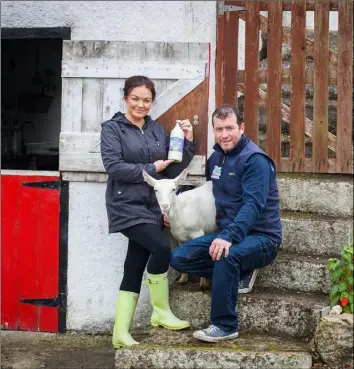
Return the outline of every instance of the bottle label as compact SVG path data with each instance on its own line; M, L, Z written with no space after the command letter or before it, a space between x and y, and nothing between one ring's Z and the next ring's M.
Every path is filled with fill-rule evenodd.
M183 138L177 137L171 137L170 140L170 144L169 151L183 152L184 140Z

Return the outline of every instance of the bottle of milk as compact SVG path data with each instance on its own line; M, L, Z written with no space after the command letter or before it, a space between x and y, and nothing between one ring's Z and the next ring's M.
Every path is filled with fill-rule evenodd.
M177 162L181 162L183 157L184 139L184 133L180 126L181 120L176 120L176 124L170 135L170 142L169 147L168 158L169 160L173 160Z

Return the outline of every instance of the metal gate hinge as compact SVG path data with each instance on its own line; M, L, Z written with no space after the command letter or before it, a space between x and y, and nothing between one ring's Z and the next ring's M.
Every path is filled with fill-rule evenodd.
M35 188L48 189L60 189L61 187L61 182L59 181L41 181L37 182L24 182L23 181L22 186Z
M221 2L218 2L218 15L224 15L225 12L232 12L239 11L243 11L247 8L235 5L225 5L223 1L219 1Z
M30 304L38 306L57 307L61 309L65 309L65 294L63 293L59 293L56 297L48 298L21 298L20 301L21 303Z

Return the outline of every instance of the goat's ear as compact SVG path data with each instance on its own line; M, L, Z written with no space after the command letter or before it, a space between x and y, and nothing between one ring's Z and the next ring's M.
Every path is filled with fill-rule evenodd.
M179 176L174 179L176 186L178 186L186 180L187 176L187 169L184 169Z
M146 182L153 187L154 187L155 183L156 183L156 179L155 179L148 174L144 169L142 172L145 183Z

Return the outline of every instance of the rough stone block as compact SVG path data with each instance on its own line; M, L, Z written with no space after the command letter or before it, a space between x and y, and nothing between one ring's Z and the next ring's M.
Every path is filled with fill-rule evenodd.
M283 252L279 252L278 256L272 264L260 270L255 283L256 287L271 288L293 291L320 293L329 293L331 286L331 282L329 274L326 269L327 259L316 257L311 258L293 254L288 254Z
M311 344L314 355L316 357L323 363L324 363L332 368L353 368L354 364L353 355L354 354L353 347L353 314L344 313L340 315L330 315L321 319L317 327L314 338Z
M303 212L316 213L324 215L351 217L353 213L353 177L349 176L305 174L279 174L277 180L280 197L280 205L283 210L298 211Z
M216 368L224 369L229 368L252 369L271 368L311 368L312 361L311 356L306 350L305 345L301 343L257 335L243 337L230 341L226 341L213 344L204 343L193 338L191 331L171 332L161 329L152 329L144 333L137 332L133 335L141 344L133 347L116 350L116 368L140 368L145 369L162 368L182 368L201 369Z
M325 217L321 215L301 213L290 213L282 212L283 238L283 242L282 247L284 251L288 251L294 253L300 253L306 255L326 256L331 257L340 255L343 247L353 242L353 218Z
M238 306L239 328L242 333L248 332L261 333L286 337L310 337L314 333L321 309L329 304L329 298L326 296L307 293L291 293L279 290L255 288L251 293L239 296ZM189 320L193 328L204 328L210 324L210 301L211 303L210 291L204 292L200 291L198 283L190 283L183 286L179 286L175 283L171 285L170 294L170 303L172 311L180 318Z

